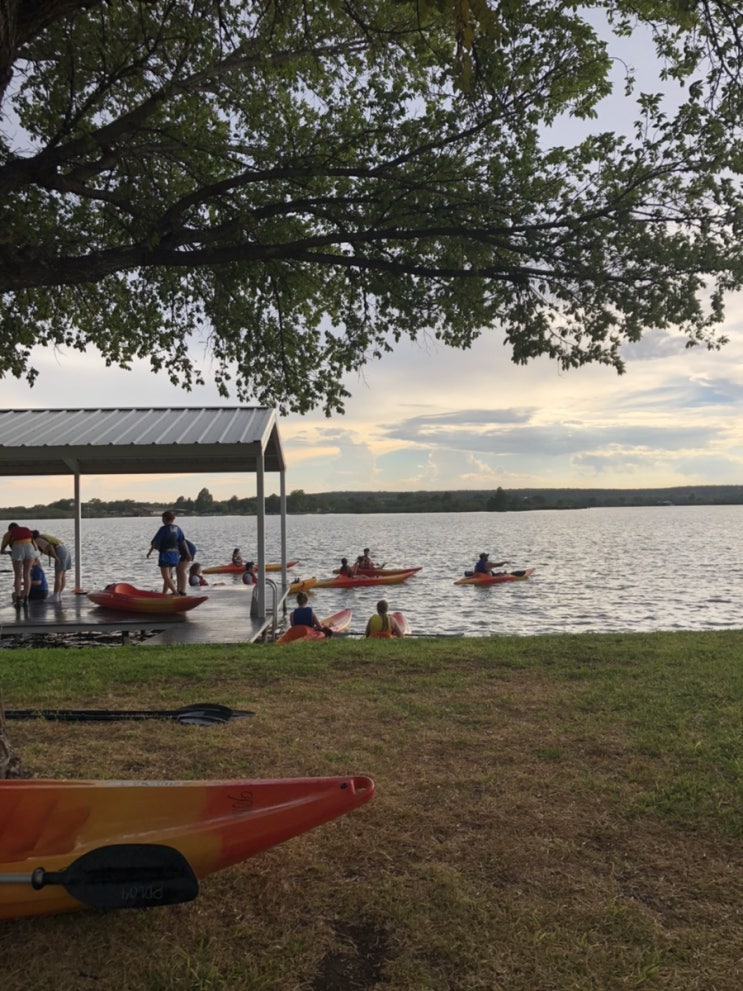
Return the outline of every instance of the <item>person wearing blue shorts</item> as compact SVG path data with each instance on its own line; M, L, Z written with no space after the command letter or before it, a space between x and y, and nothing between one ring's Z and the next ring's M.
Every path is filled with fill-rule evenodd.
M158 562L163 580L163 593L186 595L186 590L180 592L173 580L173 573L181 561L186 563L191 561L191 554L184 535L180 527L175 524L175 514L171 511L167 511L162 514L162 525L152 539L151 545L146 557L149 558L153 550L158 550Z
M66 574L72 567L71 553L61 539L48 534L41 534L37 529L33 533L36 544L40 552L47 554L50 559L54 559L55 578L52 601L61 601L61 594L65 587L66 581Z

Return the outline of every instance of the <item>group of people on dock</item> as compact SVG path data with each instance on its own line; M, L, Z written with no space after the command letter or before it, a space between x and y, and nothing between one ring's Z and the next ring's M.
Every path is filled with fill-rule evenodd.
M66 584L66 574L72 568L71 554L61 539L49 534L43 534L38 530L13 522L8 526L0 544L0 553L9 553L13 567L14 581L12 600L17 609L26 606L29 601L47 599L49 592L48 582L41 564L41 554L46 554L51 562L53 559L55 574L52 601L60 601Z

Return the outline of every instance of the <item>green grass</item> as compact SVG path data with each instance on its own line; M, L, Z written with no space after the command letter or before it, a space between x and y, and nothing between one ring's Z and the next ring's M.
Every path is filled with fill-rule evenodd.
M206 729L157 722L78 725L37 721L7 724L11 743L37 776L131 778L266 777L357 772L375 777L377 796L359 811L205 880L195 903L147 912L91 913L0 923L0 963L7 988L64 991L198 991L249 988L258 991L604 991L738 991L743 984L740 950L743 817L743 633L696 633L370 641L334 639L322 644L9 650L0 652L0 687L5 707L174 707L191 702L215 701L256 711L255 718Z

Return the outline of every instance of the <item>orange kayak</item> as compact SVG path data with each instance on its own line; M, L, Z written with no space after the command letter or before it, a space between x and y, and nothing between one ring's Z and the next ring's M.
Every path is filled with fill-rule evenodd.
M152 613L178 613L191 610L207 600L208 596L172 595L165 593L139 589L128 583L111 583L102 590L87 593L89 599L97 605L120 611Z
M367 802L374 794L374 782L366 775L337 777L299 778L255 780L151 782L10 779L0 781L0 919L79 910L89 906L114 907L166 904L195 897L197 879L246 860L257 853L340 816ZM193 892L167 900L173 858L183 860L183 871L191 875ZM86 858L95 862L95 870L85 870ZM72 878L77 863L83 878ZM162 861L162 877L158 877L158 864Z
M314 588L354 588L373 587L379 585L389 585L402 583L416 573L418 569L410 569L395 574L374 576L358 575L351 577L337 575L333 578L317 581Z
M505 583L524 580L530 577L536 569L534 567L521 570L490 575L482 573L470 574L453 582L456 585L464 585L466 584L482 586Z
M317 583L317 578L313 576L313 577L305 579L301 579L291 582L288 591L289 595L295 594L301 591L308 591L315 587Z
M299 624L290 627L277 639L276 643L286 643L301 640L323 640L327 639L324 633L309 626ZM335 634L347 630L352 618L352 609L344 609L329 617L320 620L322 626L331 629Z
M376 567L366 568L358 566L357 573L362 576L367 576L372 577L416 573L422 570L422 566L401 568L390 568ZM340 568L333 569L333 574L340 574Z
M202 568L202 574L242 574L245 570L245 565L238 565L231 562L226 564L211 566ZM281 571L283 565L279 562L266 563L265 570L268 572ZM286 561L286 567L291 568L300 563L299 560Z

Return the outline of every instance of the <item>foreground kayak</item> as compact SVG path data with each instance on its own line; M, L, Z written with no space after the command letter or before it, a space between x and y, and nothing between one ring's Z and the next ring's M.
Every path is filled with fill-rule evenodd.
M290 627L278 637L276 643L286 643L301 640L323 640L327 639L324 633L309 626L299 624ZM344 609L329 617L320 620L322 626L329 629L334 633L344 632L350 625L352 614L352 609Z
M202 574L242 574L245 570L245 565L238 565L231 562L226 564L206 567L202 568ZM265 570L268 572L281 571L283 565L279 562L266 563ZM286 567L289 568L293 567L300 563L299 560L286 561Z
M410 569L405 571L390 575L369 576L359 575L351 577L337 575L333 578L317 581L314 588L349 588L372 587L378 585L389 585L402 583L416 573L418 569Z
M479 573L466 576L455 581L454 585L463 585L467 584L476 585L488 585L499 584L524 580L530 577L536 569L531 568L498 574L490 575Z
M74 781L9 779L0 781L0 919L77 910L87 907L147 907L189 900L198 892L197 879L243 861L257 853L340 816L367 802L374 793L374 782L366 776L251 780L172 782Z
M102 590L87 593L89 599L97 605L120 611L154 613L178 613L191 610L207 600L208 596L173 595L165 593L139 589L128 583L111 583Z

